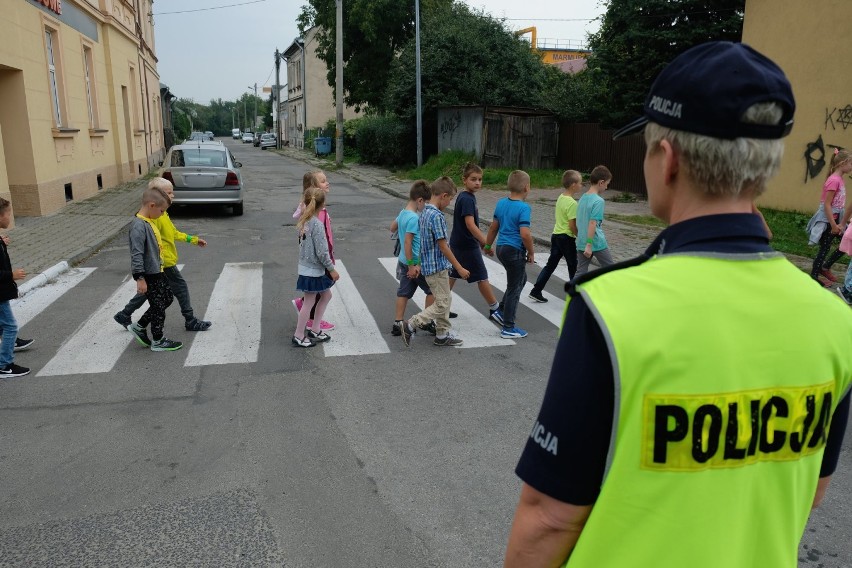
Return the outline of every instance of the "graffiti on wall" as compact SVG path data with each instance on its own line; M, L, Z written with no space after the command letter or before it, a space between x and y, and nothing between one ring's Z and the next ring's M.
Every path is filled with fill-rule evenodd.
M852 123L852 104L847 104L845 107L832 109L830 112L826 106L825 113L825 122L824 127L827 131L830 125L832 130L836 130L838 126L843 128L845 131Z
M448 133L451 135L461 124L461 116L459 111L457 111L453 114L449 115L441 121L440 127L441 136L444 137Z
M826 164L826 145L832 153L836 150L841 150L845 148L832 144L825 144L821 135L815 141L807 144L804 156L806 161L805 182L818 176L824 168Z

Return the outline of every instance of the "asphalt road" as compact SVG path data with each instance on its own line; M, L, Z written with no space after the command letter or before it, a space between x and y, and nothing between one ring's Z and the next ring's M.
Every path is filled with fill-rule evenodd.
M347 281L336 286L335 338L328 346L305 350L289 344L297 318L293 306L298 249L292 212L300 196L305 164L227 140L242 167L248 194L242 218L214 208L179 209L170 213L179 229L207 237L208 248L179 247L197 315L216 314L212 331L196 334L183 331L177 303L167 312L166 335L188 343L182 351L154 354L131 342L128 334L110 320L114 303L130 296L122 291L129 264L124 234L86 263L73 281L55 283L68 290L27 322L20 335L38 340L30 352L18 353L17 362L33 368L33 375L0 383L0 566L246 566L463 567L500 565L519 488L513 469L540 404L556 338L556 326L532 306L522 305L517 322L531 332L527 339L462 349L438 348L419 335L410 350L390 334L396 283L379 260L393 255L386 228L404 203L332 172L329 208L335 231L335 254L345 267ZM825 505L814 516L802 543L800 566L851 567L849 473L852 468L848 438L840 470ZM455 291L480 314L488 313L474 286L458 286ZM226 363L196 364L192 352L214 345ZM239 273L236 286L224 287L223 274ZM552 279L547 291L561 298L561 281ZM260 336L256 351L242 346L254 333ZM462 338L469 323L458 321Z

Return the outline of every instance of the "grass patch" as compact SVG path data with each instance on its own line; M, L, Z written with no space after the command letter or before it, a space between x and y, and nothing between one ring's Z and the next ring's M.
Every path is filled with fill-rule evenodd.
M451 177L457 184L461 186L461 173L464 165L470 161L474 161L474 154L458 151L448 151L432 157L421 167L409 170L401 170L396 173L401 177L412 180L419 179L433 180L445 175ZM557 188L561 187L562 170L526 170L531 179L531 188ZM483 168L483 187L490 189L505 189L507 178L514 168Z
M665 228L667 224L653 216L649 215L632 215L610 214L605 214L605 218L623 222L645 225L654 227Z

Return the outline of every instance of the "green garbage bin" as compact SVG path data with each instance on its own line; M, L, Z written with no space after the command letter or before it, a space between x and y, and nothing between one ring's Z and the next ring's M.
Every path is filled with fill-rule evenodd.
M332 139L329 137L318 137L314 139L314 143L315 151L316 155L327 155L331 153L332 149Z

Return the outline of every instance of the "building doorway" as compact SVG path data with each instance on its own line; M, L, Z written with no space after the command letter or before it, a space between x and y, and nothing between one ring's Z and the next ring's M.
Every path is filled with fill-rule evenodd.
M0 64L0 110L0 157L4 162L4 167L0 171L0 195L5 194L11 197L16 216L40 215L38 210L39 202L35 164L24 83L23 71Z

